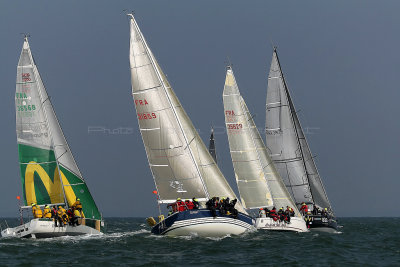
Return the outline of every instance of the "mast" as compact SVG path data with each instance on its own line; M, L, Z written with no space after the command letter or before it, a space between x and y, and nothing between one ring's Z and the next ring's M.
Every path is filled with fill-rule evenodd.
M211 131L211 132L209 144L209 151L215 162L216 164L217 162L217 158L215 142L214 135L214 130L212 126Z

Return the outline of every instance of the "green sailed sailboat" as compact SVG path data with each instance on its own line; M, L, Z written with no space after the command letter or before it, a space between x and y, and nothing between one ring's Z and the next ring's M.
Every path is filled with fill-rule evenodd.
M31 237L36 238L62 236L67 235L99 234L103 225L101 215L78 168L61 128L41 78L31 52L27 37L25 37L22 50L17 68L15 103L16 111L16 130L24 205L21 209L29 209L33 203L43 207L44 205L55 206L71 207L78 198L82 204L82 216L80 226L70 226L56 227L52 219L43 218L33 219L29 222L14 228L8 228L1 232L1 236Z

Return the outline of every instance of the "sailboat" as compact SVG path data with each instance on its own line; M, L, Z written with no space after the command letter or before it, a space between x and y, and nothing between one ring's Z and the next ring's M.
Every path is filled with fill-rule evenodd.
M272 61L268 78L268 83L266 107L266 143L276 167L293 199L299 208L304 202L314 214L305 214L306 221L311 230L334 231L337 227L337 223L313 157L302 128L283 74L277 53L277 50L275 46L273 53ZM318 209L323 212L317 212Z
M217 158L215 142L214 135L214 130L212 127L211 131L209 143L209 152L213 159L214 159L215 163L217 163Z
M263 208L271 209L273 207L286 209L288 206L293 208L295 215L290 218L290 222L278 220L277 218L265 217L256 219L256 229L303 232L307 232L306 224L299 211L292 200L284 184L267 152L266 148L245 102L241 95L233 73L232 66L227 66L226 77L223 94L225 118L231 156L242 203L244 207L251 210Z
M45 205L70 207L79 198L82 205L82 217L78 226L66 225L62 227L56 227L52 218L39 218L33 219L14 228L7 228L1 232L2 237L41 238L46 238L62 236L71 236L89 234L100 234L104 224L101 220L101 215L80 172L65 138L51 103L32 55L27 36L25 36L23 45L17 68L16 92L15 96L16 114L16 128L21 178L23 189L24 206L20 207L22 210L31 208L32 203L36 203L41 209Z
M186 200L196 198L202 204L213 197L229 197L232 201L236 196L208 151L181 104L149 47L133 15L128 13L130 20L130 60L132 91L139 126L153 178L156 186L156 191L159 205L174 203L179 198ZM239 213L237 218L219 213L214 218L209 210L201 208L196 210L189 210L173 213L165 218L160 214L158 223L154 220L151 232L158 235L183 236L191 235L206 236L216 236L235 235L254 230L253 219L247 214L239 201L235 206Z

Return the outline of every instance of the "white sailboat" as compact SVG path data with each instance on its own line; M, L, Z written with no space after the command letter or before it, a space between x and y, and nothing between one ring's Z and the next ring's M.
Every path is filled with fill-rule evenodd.
M305 218L311 230L330 231L335 231L337 227L337 223L321 179L295 109L294 105L281 68L276 48L274 48L268 80L267 98L266 105L266 144L277 169L294 201L299 208L303 202L308 205L308 209L314 210L314 214L306 214ZM316 213L317 208L323 212Z
M36 203L41 208L45 205L70 207L79 197L83 206L82 215L79 226L66 225L61 227L56 227L52 218L37 218L14 228L7 228L0 233L2 237L45 238L69 235L71 236L87 234L101 234L103 224L100 213L79 170L70 150L60 126L32 55L27 37L25 37L17 69L16 92L15 98L16 112L16 128L21 176L23 190L24 206L20 209L30 209L32 203Z
M237 198L205 146L166 78L149 47L133 15L128 13L130 20L130 63L132 83L132 93L139 125L149 164L157 190L159 204L166 204L175 202L177 198L186 199L196 198L203 203L213 197L228 197L232 199ZM195 234L201 236L223 236L229 234L237 235L249 230L254 230L253 221L238 201L236 208L239 212L237 220L231 216L218 214L214 219L209 210L203 209L176 212L166 218L161 217L158 223L152 227L152 233L164 235L188 235Z
M286 189L270 158L257 128L244 100L241 95L238 87L231 67L228 66L226 74L223 96L225 119L230 150L231 155L241 199L244 207L248 209L273 208L273 207L286 209L287 206L293 208L295 215L290 218L290 222L270 217L261 217L256 219L256 225L257 229L275 230L285 231L306 232L307 228L304 221Z

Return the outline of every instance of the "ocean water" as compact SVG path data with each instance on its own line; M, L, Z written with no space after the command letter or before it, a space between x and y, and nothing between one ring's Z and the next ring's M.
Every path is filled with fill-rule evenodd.
M152 235L145 223L143 218L107 218L105 235L97 236L65 237L38 240L32 239L0 238L0 266L34 266L67 264L73 266L80 265L125 266L228 266L264 266L268 265L307 266L400 266L400 218L339 218L340 231L334 234L313 232L307 233L277 232L260 231L238 236L219 238L201 238L193 236L172 238ZM17 219L6 219L10 226L19 224Z

